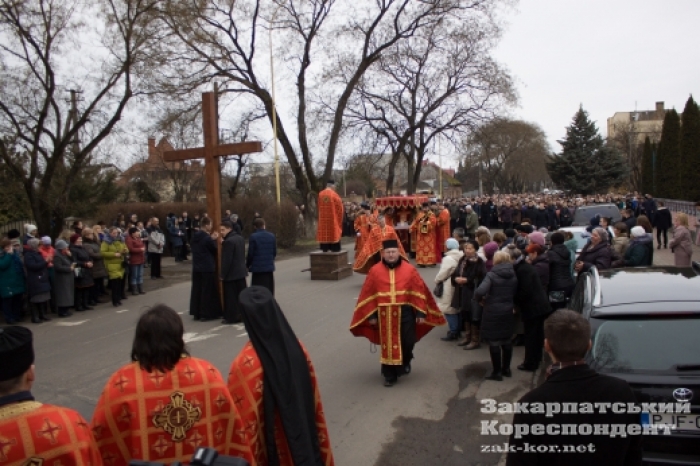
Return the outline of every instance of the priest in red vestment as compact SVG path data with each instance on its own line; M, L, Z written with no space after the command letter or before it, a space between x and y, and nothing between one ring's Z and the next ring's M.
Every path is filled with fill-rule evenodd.
M438 241L439 247L439 253L443 253L446 252L446 240L452 237L452 233L450 229L450 221L451 219L449 211L443 204L439 204L437 210Z
M409 260L394 228L386 223L386 214L380 213L377 217L377 222L372 224L370 232L361 252L357 257L353 266L353 270L358 273L367 274L373 265L381 261L382 242L389 239L397 240L401 256L406 260Z
M250 462L253 458L248 443L248 435L219 371L208 362L188 355L183 338L183 324L178 314L167 306L158 305L143 314L137 324L131 357L133 362L123 367L110 377L97 404L91 426L105 465L114 466L126 466L133 459L169 464L176 461L189 461L198 447L212 447L221 455L238 456Z
M342 200L335 190L335 184L334 180L328 180L326 188L319 193L317 206L318 212L318 221L316 238L323 252L338 252L340 251L344 211L344 208Z
M254 460L252 466L277 465L333 466L334 462L315 372L308 354L292 329L271 293L265 287L253 286L241 293L241 311L246 330L250 339L232 363L227 385L243 421L252 446Z
M414 345L435 326L444 325L446 322L425 282L414 267L400 256L397 240L388 240L383 243L382 261L372 267L361 290L349 330L356 336L363 336L380 346L380 359L385 386L393 386L397 381L398 377L410 373Z
M354 230L356 235L354 257L357 258L360 254L369 235L371 230L373 221L376 218L371 213L369 204L365 203L361 203L361 210L356 217L354 221Z
M430 208L430 204L426 201L422 206L422 210L416 217L410 228L411 232L415 233L416 241L416 262L419 267L434 266L438 262L437 257L438 246L437 243L437 218Z
M9 466L41 465L48 466L60 465L67 466L101 466L103 463L88 424L77 412L69 409L37 402L31 394L31 389L35 379L33 341L31 330L18 326L0 327L0 401L0 465Z

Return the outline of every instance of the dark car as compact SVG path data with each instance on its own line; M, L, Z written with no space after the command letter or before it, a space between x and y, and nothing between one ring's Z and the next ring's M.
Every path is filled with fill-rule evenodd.
M569 307L587 318L591 325L592 347L586 358L589 365L599 372L620 378L628 382L640 403L681 403L690 405L689 412L680 414L645 412L640 413L640 424L645 425L667 425L672 427L670 435L645 435L643 439L644 462L650 464L700 465L700 278L694 269L670 267L646 267L599 271L594 267L579 278Z
M571 226L590 226L590 220L597 215L601 217L607 217L611 218L610 226L622 220L619 208L614 204L595 204L591 205L588 205L577 207L575 211L573 221Z

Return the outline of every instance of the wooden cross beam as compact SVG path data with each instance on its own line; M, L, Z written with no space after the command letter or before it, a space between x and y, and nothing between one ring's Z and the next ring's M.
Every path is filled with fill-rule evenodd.
M200 159L204 159L205 171L205 180L207 203L207 212L212 222L213 230L217 231L222 219L220 177L220 166L219 157L252 153L262 152L262 144L258 141L251 141L232 144L219 144L218 113L218 104L215 92L204 92L202 96L202 114L204 142L204 147L170 151L163 153L164 161L170 162ZM219 263L221 249L219 246Z

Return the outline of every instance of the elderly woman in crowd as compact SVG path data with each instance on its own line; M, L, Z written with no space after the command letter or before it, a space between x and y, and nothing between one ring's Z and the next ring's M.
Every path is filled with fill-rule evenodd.
M52 245L52 239L48 236L43 236L41 239L41 243L38 250L48 265L48 273L51 290L51 298L49 302L49 306L52 313L57 314L58 310L56 305L54 293L55 285L54 278L55 280L55 273L53 264L53 260L55 255L55 250Z
M94 305L100 303L100 295L105 294L104 289L104 281L108 276L101 250L101 242L97 233L99 226L93 228L84 228L82 231L83 243L83 247L89 254L92 265L91 271L94 285L90 290L89 300L88 305Z
M160 227L158 217L152 217L149 229L148 253L151 264L151 271L150 273L151 279L159 279L163 278L161 274L161 260L165 244L165 236Z
M50 320L46 315L48 312L48 304L51 297L51 287L48 274L48 264L39 251L39 240L35 238L31 238L27 243L27 248L24 252L24 264L27 271L27 280L32 318L32 323L39 323ZM64 317L66 313L59 312L59 317Z
M611 268L612 262L612 251L608 242L608 232L602 228L598 227L592 230L589 243L584 246L574 266L575 271L579 273L589 270L592 266L596 266L600 270L606 270Z
M486 379L498 381L503 381L502 376L511 377L510 363L512 358L513 347L511 340L515 328L514 305L514 298L519 284L508 252L498 251L494 256L494 265L491 271L487 273L484 279L475 292L475 300L484 302L480 333L483 340L488 342L493 371Z
M144 294L143 287L143 275L145 260L145 254L146 248L143 242L141 233L137 227L131 227L128 232L129 233L126 239L126 245L129 251L129 275L130 281L129 288L133 295Z
M479 329L481 317L481 307L473 298L474 292L487 273L485 268L484 261L477 254L479 246L475 240L467 240L463 246L463 256L460 260L452 276L452 282L454 289L451 306L460 310L460 319L465 332L465 338L459 342L457 346L463 346L465 350L471 350L480 347L480 336Z
M13 248L12 243L9 239L2 239L0 242L0 296L2 300L2 311L6 324L10 325L22 320L23 299L25 291L25 280L24 267L18 251Z
M65 316L69 315L69 308L73 307L75 303L75 272L76 264L68 245L64 240L57 240L55 245L56 253L54 258L55 280L55 288L54 293L58 310L59 316ZM83 310L82 307L76 306L76 310Z
M454 290L451 278L456 269L459 262L463 255L462 251L459 250L459 243L455 238L450 238L445 241L446 252L441 263L439 271L435 279L436 284L443 283L443 292L441 296L437 297L437 304L439 309L445 316L448 323L449 329L446 336L440 339L444 341L453 341L458 339L460 333L459 308L452 307L452 302Z
M483 246L484 255L486 271L490 272L493 267L493 262L495 253L500 249L497 243L493 241L490 241Z
M122 241L119 228L113 226L109 231L101 245L101 251L106 268L108 273L111 291L113 307L121 306L121 300L126 298L123 294L123 288L122 283L124 276L124 256L128 254L128 249Z
M70 252L75 264L74 273L74 309L79 312L95 309L89 305L91 291L94 284L92 273L93 264L88 250L83 247L83 240L81 234L76 233L70 237Z
M673 238L669 244L669 246L674 255L674 264L678 267L691 267L692 249L692 243L689 228L689 222L687 214L683 213L678 213L674 220L674 229Z
M643 227L639 226L632 227L632 237L622 259L615 261L614 266L624 267L651 266L653 263L653 240L650 234L646 233Z

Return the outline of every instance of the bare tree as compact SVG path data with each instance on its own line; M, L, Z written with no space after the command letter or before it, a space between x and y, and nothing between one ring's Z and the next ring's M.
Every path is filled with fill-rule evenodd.
M468 137L464 145L465 157L465 166L481 164L485 186L498 188L500 192L509 193L516 193L530 190L534 185L548 180L545 162L549 149L544 133L537 125L523 121L498 118L480 127Z
M128 102L143 91L136 71L146 73L148 59L152 54L151 46L159 41L160 29L153 27L156 19L156 0L103 0L88 3L76 0L16 0L1 2L0 7L0 25L2 36L0 46L0 157L14 176L21 181L40 231L58 234L69 206L68 199L72 181L89 161L92 152L115 128ZM90 42L85 37L94 37L99 43L99 50L83 44ZM71 88L73 100L66 103Z
M367 126L386 142L392 154L387 181L387 192L393 190L394 168L402 156L405 160L408 170L408 192L412 193L418 182L426 153L439 137L449 141L458 141L473 127L483 120L491 118L495 109L505 100L515 100L510 78L489 55L499 29L483 11L479 21L474 17L467 21L447 16L388 49L360 83L352 103L347 110L349 122L356 125Z
M284 47L279 49L295 82L296 110L291 121L277 113L276 120L279 141L296 181L296 186L309 205L315 201L312 195L332 173L342 134L347 107L354 92L366 72L392 47L448 16L464 19L474 11L487 12L493 9L495 0L444 0L422 1L400 0L361 0L344 3L331 0L318 0L266 2L259 0L243 0L223 2L215 0L164 1L163 18L179 43L169 54L169 72L161 84L176 81L182 89L194 88L215 78L222 79L229 92L249 95L261 102L271 124L273 116L273 103L267 76L267 62L257 56L265 41L260 40L261 33L272 27L282 36ZM323 156L323 170L317 174L312 155L316 147Z

